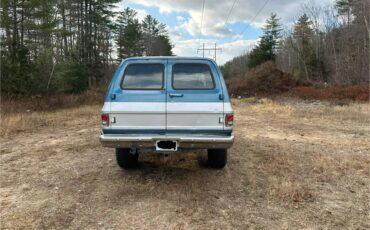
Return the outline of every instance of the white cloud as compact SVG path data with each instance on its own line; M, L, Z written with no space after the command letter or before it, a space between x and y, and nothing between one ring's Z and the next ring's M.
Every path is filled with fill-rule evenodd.
M223 64L227 61L241 54L251 50L256 44L257 42L257 40L238 40L231 42L220 45L221 46L219 47L223 49L221 58L220 59L218 62L220 63L218 64Z
M177 21L182 22L184 22L186 19L184 17L180 16L176 16Z
M172 41L176 41L181 40L181 28L177 26L175 27L167 27L168 32L170 37Z
M253 0L239 0L236 3L228 21L229 23L244 22L251 24L257 27L261 27L271 12L277 13L284 23L291 20L292 15L296 15L300 10L302 4L309 2L306 0L271 0L268 3L258 16L253 22L251 21L259 10L264 4L264 0L257 1ZM190 17L187 21L183 21L183 28L187 30L192 35L198 35L200 31L200 27L202 16L202 0L176 0L176 4L173 0L126 0L129 2L137 4L141 4L145 6L158 7L160 12L164 13L181 12L187 12ZM225 37L229 36L233 33L225 27L225 22L234 1L216 0L205 0L205 8L204 8L202 32L203 36ZM316 0L320 4L331 3L335 0ZM238 33L241 31L236 31L234 32Z
M148 12L146 10L142 9L134 9L137 13L136 18L141 22L148 14ZM121 1L121 2L114 4L113 3L114 7L112 10L115 12L119 12L122 11L127 7L125 3L126 2Z
M183 56L201 56L195 53L201 42L197 38L201 38L210 37L216 40L204 40L211 45L221 38L231 38L232 42L220 44L219 47L223 48L223 52L218 57L217 64L222 64L236 56L240 55L256 43L256 41L249 40L245 40L241 34L243 28L239 27L233 32L225 23L226 19L234 1L230 0L205 0L204 14L202 22L202 12L203 0L127 0L120 4L122 6L128 3L132 3L150 7L157 7L161 13L167 14L170 13L187 13L190 17L176 16L177 26L167 27L171 40L175 46L173 50L176 55ZM322 5L332 4L335 0L270 0L254 21L251 21L259 10L264 5L265 0L256 1L254 0L237 0L227 24L232 24L238 22L243 22L258 28L262 27L271 12L277 13L281 19L283 24L290 25L293 21L301 12L301 5L305 3L315 2ZM139 19L145 17L148 13L144 10L137 10ZM195 39L184 39L186 33L190 34ZM210 58L214 55L207 54ZM200 28L202 23L202 29Z
M148 15L147 11L140 9L136 9L137 13L137 16L136 17L140 22L143 21L144 18Z

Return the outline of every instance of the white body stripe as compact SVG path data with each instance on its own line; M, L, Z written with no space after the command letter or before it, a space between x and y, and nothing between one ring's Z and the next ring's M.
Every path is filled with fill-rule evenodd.
M178 129L196 129L219 130L225 128L222 119L225 113L229 113L233 111L230 103L194 103L150 102L105 102L102 110L105 113L109 113L111 117L115 117L116 123L110 125L114 129Z
M154 103L144 102L105 102L102 110L107 109L104 111L110 111L110 113L164 113L166 104L165 102L152 102Z
M234 112L233 111L232 107L230 102L226 103L224 103L224 112L225 114L230 113Z
M109 113L164 113L167 109L167 113L198 113L196 112L203 113L217 113L225 111L226 112L232 112L231 103L221 103L223 102L217 103L174 103L168 102L166 107L166 102L105 102L102 111Z

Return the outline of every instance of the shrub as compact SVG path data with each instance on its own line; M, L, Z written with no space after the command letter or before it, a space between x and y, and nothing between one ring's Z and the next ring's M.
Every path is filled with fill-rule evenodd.
M328 100L327 101L349 100L354 101L369 101L369 89L370 85L357 85L353 86L335 86L327 88L303 87L297 87L292 90L293 95L295 95L303 99Z
M94 90L88 90L82 93L78 94L74 94L58 93L51 95L43 95L24 97L25 96L11 97L7 97L9 96L2 97L1 104L1 113L12 113L34 111L47 111L54 110L62 108L69 108L84 105L100 104L104 102L105 88L98 88Z
M55 75L57 75L57 79L56 84L59 85L55 88L59 88L62 92L69 93L80 93L88 89L88 80L87 75L83 70L82 66L77 63L69 62L59 67L60 71L60 72Z
M263 96L277 94L288 91L299 83L289 74L281 71L277 68L273 62L267 62L250 71L231 79L227 81L230 93L237 96L256 96L260 95Z

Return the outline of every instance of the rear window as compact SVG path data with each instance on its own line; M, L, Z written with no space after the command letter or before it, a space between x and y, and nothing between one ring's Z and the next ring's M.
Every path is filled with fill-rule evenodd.
M145 90L156 89L163 89L164 70L164 66L161 64L132 64L127 66L125 70L121 86L124 89L135 89L139 90L141 89Z
M208 65L204 64L192 64L175 64L173 67L173 74L172 85L174 89L193 89L197 90L208 89L212 89L215 87L214 82L213 75L212 77L211 71Z

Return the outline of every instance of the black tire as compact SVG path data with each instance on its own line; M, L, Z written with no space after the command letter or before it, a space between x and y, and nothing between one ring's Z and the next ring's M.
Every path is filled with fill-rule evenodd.
M132 154L131 152L130 154L130 149L128 149L116 148L116 159L119 166L124 169L133 169L137 167L138 161L138 153Z
M209 149L208 152L208 165L213 168L217 168L219 169L224 168L227 162L227 149Z

